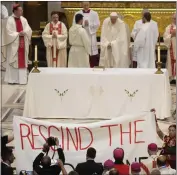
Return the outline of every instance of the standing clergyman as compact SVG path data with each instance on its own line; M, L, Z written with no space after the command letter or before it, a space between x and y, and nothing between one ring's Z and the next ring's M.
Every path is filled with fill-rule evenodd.
M28 58L29 48L32 32L32 31L27 21L22 15L23 11L21 6L19 4L15 4L13 8L13 15L8 18L6 28L6 35L7 33L6 39L6 43L8 43L7 48L7 61L5 79L4 81L13 84L27 84L27 76Z
M135 39L137 35L144 23L143 16L144 18L144 13L148 12L150 13L148 9L143 9L142 14L142 19L136 21L133 28L131 35L131 36L135 42ZM155 21L151 19L150 22L150 23L152 27L151 26L151 31L154 35L154 37L156 40L157 42L158 38L159 35L157 22L155 22ZM134 58L134 49L132 49L133 51L132 58L133 56L133 67L135 68L137 67L137 63L136 56ZM155 51L154 54L155 56Z
M42 37L45 45L47 49L47 59L48 67L66 67L67 65L67 50L66 52L67 46L67 29L65 25L65 24L60 21L59 20L59 16L58 12L51 12L52 22L48 23L45 28L42 34Z
M6 37L5 39L6 33L5 35L6 30L6 26L8 17L8 11L6 7L2 4L1 7L1 47L2 45L1 50L1 70L5 70L6 60L7 55L6 50L6 46L3 46L7 44L6 41Z
M170 79L172 80L176 79L176 13L174 13L172 17L172 23L166 27L165 32L163 37L164 41L164 43L167 47L168 48L167 59L167 64L166 68L167 67Z
M91 41L91 55L89 56L90 62L90 67L98 66L99 64L99 57L98 53L97 40L96 33L100 25L99 17L97 12L90 9L89 8L89 2L84 1L83 4L83 9L75 13L73 20L73 24L75 24L75 15L78 14L82 14L84 17L83 26L86 30L89 37Z
M151 15L149 12L145 12L144 15L143 19L144 23L141 28L136 37L134 43L134 56L136 57L137 63L137 67L140 68L155 68L155 60L156 62L155 53L155 49L157 41L157 38L154 37L154 33L152 31L152 27L153 27L150 22L151 20Z
M130 62L128 51L129 47L129 43L127 39L127 32L125 23L120 19L119 19L117 14L116 12L112 12L110 15L110 17L106 18L103 22L101 33L101 47L100 62L100 66L103 66L109 68L113 68L111 67L118 68L129 68Z
M69 51L69 56L68 67L90 67L89 62L89 56L91 52L91 47L90 40L86 31L82 26L83 20L83 15L81 14L76 14L75 19L76 20L76 24L75 24L70 28L69 33L69 42L71 46L70 53Z

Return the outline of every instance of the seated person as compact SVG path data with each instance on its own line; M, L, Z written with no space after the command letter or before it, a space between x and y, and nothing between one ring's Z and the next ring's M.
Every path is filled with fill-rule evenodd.
M113 151L113 155L115 160L114 164L114 168L118 170L116 171L118 171L120 175L129 175L129 166L123 163L124 155L124 150L121 148L117 148Z
M171 168L172 167L167 166L167 157L162 155L158 157L157 160L157 164L158 168L160 171L162 175L176 175L176 170Z
M3 150L6 146L6 144L11 143L9 142L13 141L14 137L13 135L4 135L6 136L1 136L1 146L2 152Z
M1 175L13 175L13 167L12 169L11 165L14 161L15 157L14 158L13 150L10 148L6 148L8 147L4 148L1 157L2 155L1 170Z
M59 141L56 137L55 139L56 139L57 150L59 158L62 161L60 162L55 163L57 164L51 165L51 158L49 156L45 156L45 154L49 151L49 147L48 143L46 143L44 144L42 153L39 154L36 158L33 163L33 170L39 175L59 175L61 171L65 167L62 167L62 163L65 163L65 157L63 151L62 147L61 149L59 145Z
M96 156L96 151L95 149L90 147L91 148L88 148L86 156L86 162L82 163L79 163L76 167L76 173L77 171L79 175L94 175L92 174L98 175L102 175L103 169L103 167L101 163L96 163L94 160Z
M111 160L109 159L105 161L104 164L104 170L102 175L109 175L110 170L114 168L114 162Z

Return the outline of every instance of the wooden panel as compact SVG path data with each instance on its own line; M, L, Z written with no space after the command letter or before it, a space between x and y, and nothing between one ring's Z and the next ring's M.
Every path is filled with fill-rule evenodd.
M24 6L23 4L24 12L24 17L27 18L28 22L32 29L33 30L39 30L40 28L40 22L43 21L47 21L48 19L48 2L40 1L27 1L29 2L24 1Z

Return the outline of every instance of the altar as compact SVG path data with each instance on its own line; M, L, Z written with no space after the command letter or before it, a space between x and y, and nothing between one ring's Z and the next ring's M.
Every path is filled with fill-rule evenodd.
M35 118L78 118L82 119L87 118L104 119L108 119L127 114L134 114L145 111L150 111L150 109L155 108L159 119L163 119L171 116L171 95L170 86L166 69L163 69L164 74L154 74L155 69L109 69L101 70L103 69L77 68L40 68L41 73L30 73L26 93L24 111L23 115L26 117Z

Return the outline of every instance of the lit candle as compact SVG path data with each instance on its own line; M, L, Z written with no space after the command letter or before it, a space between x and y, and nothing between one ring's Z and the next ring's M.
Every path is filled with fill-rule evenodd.
M35 45L35 61L37 61L37 45Z
M160 46L158 46L158 62L160 62Z

